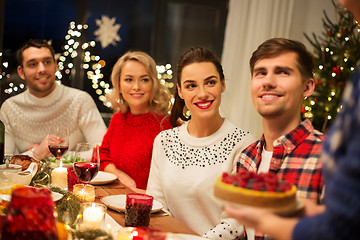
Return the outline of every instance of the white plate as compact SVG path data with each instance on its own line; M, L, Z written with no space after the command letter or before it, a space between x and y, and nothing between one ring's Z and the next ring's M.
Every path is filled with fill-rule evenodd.
M112 209L117 211L124 212L126 211L126 195L110 195L112 196L107 196L102 198L101 201L102 202L108 207ZM159 211L163 208L163 204L160 202L154 199L153 202L152 210L151 213Z
M57 192L51 192L51 194L53 202L55 202L59 200L63 197L63 194L61 194ZM9 201L9 203L11 199L11 195L4 194L0 194L0 200L1 200Z
M210 239L206 238L200 236L188 234L171 234L165 239L174 240L207 240L205 239L209 240Z
M90 184L95 185L101 185L110 183L115 180L117 179L116 175L107 172L99 171L95 177L90 183Z
M8 201L9 202L11 198L11 196L6 194L0 194L0 201L3 200Z

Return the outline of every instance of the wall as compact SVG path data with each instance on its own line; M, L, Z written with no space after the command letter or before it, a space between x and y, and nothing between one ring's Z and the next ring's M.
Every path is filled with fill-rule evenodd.
M327 15L332 21L336 21L336 11L333 5L331 0L295 0L294 5L293 16L290 33L290 38L298 40L305 44L311 52L312 47L308 40L305 38L304 34L305 32L308 36L312 36L312 32L319 36L325 30L322 23L322 18L324 18L323 10L325 10Z

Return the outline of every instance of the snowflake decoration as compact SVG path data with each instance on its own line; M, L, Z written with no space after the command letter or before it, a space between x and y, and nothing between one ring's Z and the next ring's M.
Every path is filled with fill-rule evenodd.
M120 35L119 37L118 32L121 26L121 24L116 24L116 17L110 18L108 16L103 15L102 14L101 19L96 19L96 25L100 27L94 32L97 41L100 41L102 48L105 48L111 44L116 47L116 42L122 41L121 40Z

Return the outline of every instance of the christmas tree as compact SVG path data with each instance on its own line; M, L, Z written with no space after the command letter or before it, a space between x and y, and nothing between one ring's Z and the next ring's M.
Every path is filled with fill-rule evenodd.
M325 30L319 37L314 34L312 40L306 33L305 36L314 48L314 61L315 65L314 76L316 88L313 95L305 99L302 111L303 117L311 119L316 130L324 132L329 127L337 114L341 109L340 102L344 87L346 82L350 77L354 71L360 58L360 47L358 23L354 21L351 13L344 8L333 1L333 4L337 12L338 19L338 23L332 23L324 10L323 26Z
M58 65L59 70L56 74L59 80L66 85L75 85L70 82L73 78L73 82L77 83L79 79L75 74L81 71L85 73L79 77L86 80L82 86L73 86L75 87L86 90L87 86L91 86L95 94L89 93L92 95L96 95L101 102L106 106L106 100L105 95L109 92L110 84L106 83L103 79L104 76L101 70L106 64L104 60L101 60L100 56L94 54L95 50L94 49L96 44L95 41L86 41L84 36L88 27L86 24L82 25L80 24L76 25L75 22L71 22L69 28L68 33L65 37L66 43L63 47L63 52L59 58ZM74 70L75 64L79 64L81 70Z

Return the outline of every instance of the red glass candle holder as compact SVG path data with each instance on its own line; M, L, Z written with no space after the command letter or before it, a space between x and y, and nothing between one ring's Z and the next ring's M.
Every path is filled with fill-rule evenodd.
M68 169L67 167L67 177L68 185L68 189L71 193L73 190L73 186L77 184L81 183L81 182L76 175L74 171L73 167L69 167Z
M11 200L9 205L6 219L3 228L2 239L5 240L28 239L36 239L43 240L41 239L57 240L58 238L56 225L56 221L54 215L54 211L53 202L51 197L51 193L48 189L31 187L26 187L13 190Z
M153 201L153 197L149 195L136 193L129 193L131 194L127 194L126 201L125 227L148 227L150 222L150 215L152 208Z

